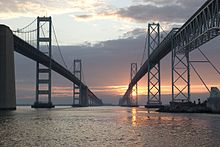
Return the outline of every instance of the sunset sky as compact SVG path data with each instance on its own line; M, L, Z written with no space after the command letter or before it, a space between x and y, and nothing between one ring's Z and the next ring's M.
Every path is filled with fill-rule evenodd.
M72 61L77 58L82 59L83 65L83 69L84 81L89 87L98 97L103 98L104 102L109 102L118 103L119 95L123 95L127 88L129 82L130 70L130 63L137 62L139 67L143 55L147 24L153 22L159 22L165 31L168 32L174 27L179 27L207 0L65 0L61 1L57 0L24 0L20 1L16 0L0 0L0 23L8 25L12 30L16 30L25 26L34 20L38 16L52 16L53 23L67 66L71 67ZM16 71L17 99L31 99L33 102L35 95L35 63L19 54L15 53ZM53 97L60 100L69 98L71 101L72 91L72 83L53 72ZM169 55L161 61L162 70L162 94L171 94L171 59ZM209 87L214 86L220 86L219 80L220 76L207 64L198 64L196 67ZM201 47L201 48L213 62L219 70L220 69L219 48L219 37ZM203 93L207 92L206 90L193 71L191 71L192 85L191 90L195 93ZM147 89L146 76L139 82L139 93L143 95L147 94L146 89ZM61 59L56 48L53 49L53 58L62 64ZM199 52L195 50L191 54L191 59L203 59Z

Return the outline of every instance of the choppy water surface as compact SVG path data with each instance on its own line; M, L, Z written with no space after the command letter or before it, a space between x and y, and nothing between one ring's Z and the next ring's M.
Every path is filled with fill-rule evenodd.
M57 108L49 110L45 109L41 110L37 110L25 107L18 107L16 111L6 112L0 112L0 146L79 146L91 147L108 146L125 146L138 147L145 146L156 147L183 146L190 147L201 146L216 147L220 146L220 115L204 114L176 114L158 113L154 111L149 111L144 108L132 108L110 107L71 108Z

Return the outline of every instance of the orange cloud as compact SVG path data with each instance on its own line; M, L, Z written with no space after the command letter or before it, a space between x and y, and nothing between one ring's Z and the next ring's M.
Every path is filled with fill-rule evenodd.
M114 86L105 86L93 87L89 88L96 94L105 95L124 95L125 91L126 91L128 86L126 85L116 85ZM53 87L52 90L53 96L58 97L70 97L73 95L73 91L72 87ZM203 85L191 85L191 93L207 93L207 91ZM167 85L165 86L161 86L161 93L164 94L171 94L171 85ZM138 95L147 95L147 86L139 86L138 89ZM220 87L220 85L206 85L210 88L214 86L216 87ZM181 86L180 84L180 90L182 86L183 87L184 87L183 85Z
M54 87L53 85L52 89L52 93L54 97L69 97L73 95L73 87Z

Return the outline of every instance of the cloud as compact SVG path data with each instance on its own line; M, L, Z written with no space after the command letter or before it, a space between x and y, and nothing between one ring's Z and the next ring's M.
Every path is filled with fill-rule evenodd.
M133 21L137 23L144 23L152 21L156 21L174 23L182 23L188 18L206 1L204 0L199 1L197 0L140 0L133 2L134 4L127 7L121 8L115 8L107 2L103 0L75 0L73 1L69 0L57 1L29 0L16 1L12 0L2 0L0 4L0 18L5 19L23 16L30 17L34 17L40 15L44 15L47 13L51 15L54 14L62 14L67 13L74 17L75 21L88 21L102 19L115 19L120 20Z
M131 6L127 8L121 8L117 13L117 15L121 18L127 19L141 23L145 23L151 21L170 21L168 22L177 21L183 21L182 19L186 17L181 14L180 12L181 15L178 14L180 13L174 13L172 13L177 11L182 12L183 10L176 7L171 6L159 7L152 5L137 5L135 6ZM183 14L186 15L186 14L187 13Z
M34 0L24 0L20 1L8 0L2 0L0 4L0 18L2 19L6 19L18 17L22 16L29 17L34 17L40 15L45 15L46 13L51 15L54 14L75 13L92 13L96 12L103 11L108 8L108 5L102 0L73 0L75 1L69 0L64 0L60 1L56 0L54 1Z
M172 27L181 26L202 4L205 0L198 1L196 0L190 1L192 0L139 0L134 2L133 5L121 8L114 8L109 2L102 0L73 0L75 1L68 0L58 1L28 0L17 1L11 0L2 0L0 4L0 19L7 19L19 17L23 16L26 17L33 17L45 15L48 13L49 15L58 14L62 14L66 13L67 15L72 16L75 21L82 21L111 20L113 23L116 19L119 24L125 24L131 26L126 31L128 31L132 26L145 24L149 22L160 22L161 26L166 30L170 30ZM124 34L125 37L130 34ZM142 31L143 27L138 30ZM120 31L124 33L125 31ZM117 30L119 31L123 29Z
M146 34L146 29L144 28L138 28L134 29L123 34L123 38L136 38L141 36L145 36Z
M111 12L109 13L103 12L99 12L101 13L86 14L79 15L77 14L75 15L71 14L71 16L75 19L73 20L80 21L92 21L97 20L112 19L117 19L117 16Z
M119 9L116 13L119 17L132 20L141 23L145 23L150 21L175 22L183 22L188 18L202 5L205 0L199 1L193 0L195 1L187 0L170 0L170 2L166 0L152 0L148 1L144 1L140 4L136 5L129 6L131 7L123 8Z
M166 5L175 4L177 0L133 0L131 1L135 4L148 4L162 6Z
M91 89L93 92L98 94L99 95L117 95L115 96L123 95L124 93L124 91L126 91L128 86L126 85L115 85L113 86L101 86L91 87Z
M76 16L79 20L80 18L83 19L88 19L94 17L91 15L80 15Z
M134 4L127 7L120 8L116 8L108 7L109 8L104 10L106 11L101 11L93 13L91 13L87 15L73 15L76 21L90 21L108 19L123 21L136 23L145 24L151 22L160 22L165 29L169 30L173 27L180 27L186 20L192 16L195 11L206 1L204 0L199 1L195 0L143 0L139 0L132 3Z
M149 4L159 6L161 7L169 5L179 5L183 7L189 7L194 8L199 6L207 0L199 0L201 1L195 0L133 0L133 3L138 4Z

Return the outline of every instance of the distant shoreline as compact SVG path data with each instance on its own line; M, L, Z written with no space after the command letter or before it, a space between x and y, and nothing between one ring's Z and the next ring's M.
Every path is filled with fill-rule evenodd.
M53 104L56 106L73 106L70 104ZM33 104L18 104L15 106L31 106ZM108 104L104 104L101 106L117 106L119 105Z

